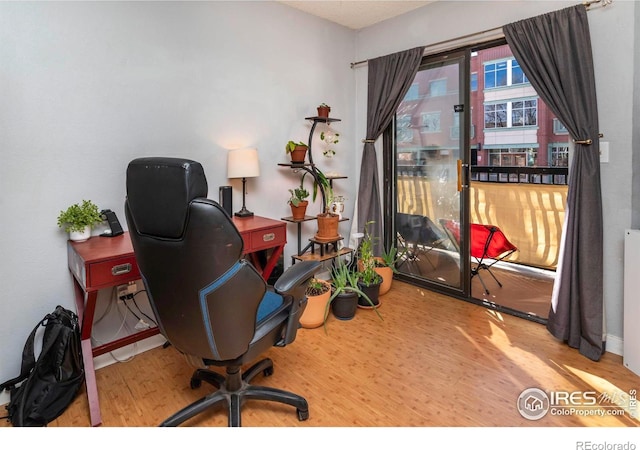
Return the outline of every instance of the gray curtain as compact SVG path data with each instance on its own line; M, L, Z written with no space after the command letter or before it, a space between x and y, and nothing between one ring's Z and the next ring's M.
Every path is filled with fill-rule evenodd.
M382 242L382 219L376 153L374 143L391 121L398 106L406 94L414 79L424 52L424 47L418 47L413 49L369 60L368 65L368 86L367 129L361 166L358 195L358 227L357 231L362 232L369 221L374 221L369 228L371 235L378 238L377 243ZM374 250L376 255L380 255L380 247L378 244Z
M598 361L604 350L603 333L603 227L599 156L599 128L591 43L586 9L584 5L579 5L503 26L503 31L516 59L540 96L565 126L576 143L569 175L569 187L561 252L547 327L552 334L590 359Z

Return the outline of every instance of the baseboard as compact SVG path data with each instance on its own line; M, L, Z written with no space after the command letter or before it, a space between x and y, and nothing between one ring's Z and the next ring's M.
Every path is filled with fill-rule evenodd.
M117 362L126 362L132 360L135 356L144 352L163 345L167 340L161 335L155 335L130 345L121 348L109 353L98 356L94 358L94 367L96 371ZM10 396L7 391L3 391L0 395L0 405L7 405L10 401ZM0 416L4 416L6 411L2 408L0 408Z
M619 337L611 335L607 335L606 340L607 338L606 345L606 351L623 357L623 339Z
M117 362L127 362L134 358L137 355L144 352L163 345L167 340L161 335L155 335L135 343L129 345L108 353L98 356L94 358L94 368L97 370Z

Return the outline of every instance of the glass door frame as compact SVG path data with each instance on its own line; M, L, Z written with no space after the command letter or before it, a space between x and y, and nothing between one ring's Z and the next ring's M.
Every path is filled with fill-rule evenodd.
M460 117L460 156L458 179L460 190L460 250L461 278L459 288L402 273L394 275L397 279L447 295L476 303L483 303L471 298L471 289L470 234L470 205L470 171L471 155L469 142L470 106L470 65L471 49L467 48L434 55L423 56L418 72L432 65L457 59L459 67L459 100L464 107ZM385 233L384 238L385 248L396 244L397 182L396 145L395 118L383 134L383 165L384 227Z

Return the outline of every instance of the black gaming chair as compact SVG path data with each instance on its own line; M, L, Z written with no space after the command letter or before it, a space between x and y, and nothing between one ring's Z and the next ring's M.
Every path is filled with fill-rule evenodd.
M176 426L209 408L221 403L228 405L229 426L241 426L241 406L246 399L271 400L296 407L299 420L305 420L309 417L307 401L299 395L274 388L249 385L250 380L261 371L265 376L273 374L273 362L269 359L260 360L242 374L241 366L251 363L272 346L284 346L294 341L305 304L305 288L308 281L319 268L319 263L295 264L280 277L272 288L267 286L262 277L250 263L243 259L243 240L229 216L217 202L207 199L207 183L201 164L191 160L161 157L134 159L127 167L125 213L131 239L143 281L161 332L170 344L198 366L191 379L191 388L198 388L204 380L219 389L179 411L163 422L160 426ZM226 377L206 368L210 366L226 367Z

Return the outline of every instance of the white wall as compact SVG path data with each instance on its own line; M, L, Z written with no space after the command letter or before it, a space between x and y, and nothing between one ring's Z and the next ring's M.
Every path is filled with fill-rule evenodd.
M125 170L128 162L138 156L163 155L193 158L203 163L209 184L209 197L218 199L218 185L234 185L234 211L241 208L241 181L226 179L226 148L257 146L261 161L261 176L248 182L247 207L256 214L277 218L290 215L287 189L298 185L299 178L276 164L287 160L283 145L290 139L307 140L310 124L303 118L317 114L315 108L321 101L332 105L332 114L344 120L336 127L343 136L333 166L351 176L353 156L354 77L349 65L354 53L354 32L274 2L215 2L0 2L0 228L0 381L18 375L22 346L35 323L59 304L74 310L72 283L67 267L66 236L55 224L59 211L83 199L91 199L101 208L113 209L124 226ZM296 239L293 227L289 228L288 256L295 250ZM341 184L350 197L353 178Z
M604 297L606 313L606 331L608 335L608 349L617 353L621 352L623 305L623 254L624 230L631 227L632 200L632 139L634 131L634 114L640 101L634 93L634 69L638 64L633 62L638 49L634 47L638 20L637 7L634 1L616 0L613 4L604 8L596 8L588 13L593 51L601 130L604 134L603 141L610 142L610 162L601 165L604 226ZM418 10L365 29L357 35L356 62L423 45L429 45L499 27L505 24L577 4L577 2L527 1L439 1ZM356 136L363 136L366 128L366 66L356 70Z
M296 185L299 179L276 164L286 160L282 146L290 139L307 140L309 127L303 118L314 114L314 106L323 101L332 105L332 115L343 119L336 127L343 136L334 161L315 156L326 171L340 171L351 178L338 182L337 189L349 199L345 214L351 218L366 118L366 66L350 70L349 63L488 29L576 3L548 2L478 2L441 1L357 33L272 2L92 2L48 3L0 2L0 212L0 343L0 381L17 375L23 343L34 324L58 304L73 308L71 279L66 266L66 235L55 226L58 211L87 197L102 207L113 209L124 224L124 174L127 162L136 157L150 155L184 156L202 161L209 181L210 197L216 199L219 185L234 184L234 211L241 207L240 182L226 179L226 148L256 145L261 155L261 176L248 182L247 207L257 214L278 218L289 214L287 189ZM602 132L611 144L611 163L602 167L605 228L605 299L609 334L622 338L622 265L623 231L630 226L633 111L633 63L636 8L634 2L618 0L609 8L590 12ZM295 229L290 225L285 264L295 249Z

